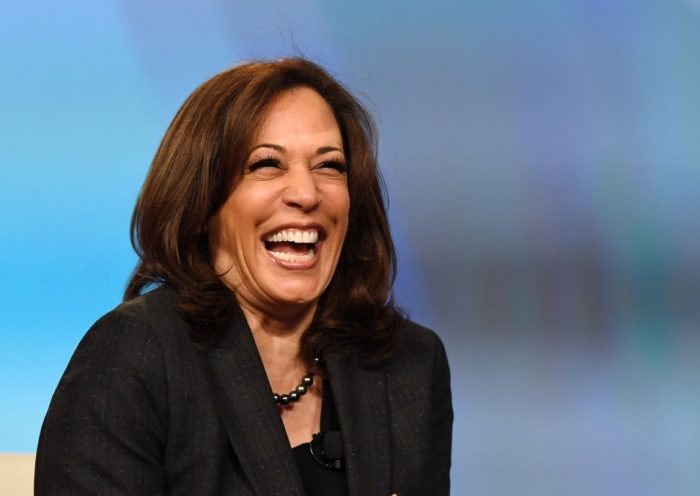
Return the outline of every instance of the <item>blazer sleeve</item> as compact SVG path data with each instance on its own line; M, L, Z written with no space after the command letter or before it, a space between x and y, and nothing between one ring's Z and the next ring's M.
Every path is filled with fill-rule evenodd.
M450 491L450 475L452 444L453 414L450 380L450 371L444 346L439 339L434 357L433 366L432 411L432 451L429 472L435 476L431 482L430 487L426 487L426 494L439 495L448 495Z
M154 495L164 493L163 453L167 430L167 385L162 351L148 324L139 317L127 311L117 309L104 316L90 329L77 348L54 394L40 434L35 471L35 492L36 496L74 494Z

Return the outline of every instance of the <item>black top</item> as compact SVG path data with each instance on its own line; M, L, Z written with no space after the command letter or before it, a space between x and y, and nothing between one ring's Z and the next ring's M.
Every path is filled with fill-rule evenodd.
M321 427L322 438L317 438L313 441L301 444L292 449L298 466L306 496L344 496L348 494L346 474L342 462L342 442L338 443L340 436L340 427L329 383L326 379L323 384L323 390L321 420ZM340 468L329 467L322 465L323 461L332 466L337 457L341 457L340 461L334 464ZM325 442L327 458L322 455L324 448L324 438ZM338 451L337 455L330 451Z

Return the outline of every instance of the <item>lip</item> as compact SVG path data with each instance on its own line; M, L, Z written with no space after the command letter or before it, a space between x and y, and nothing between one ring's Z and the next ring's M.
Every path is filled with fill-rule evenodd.
M290 270L306 270L311 269L317 265L324 241L326 237L326 231L324 227L317 223L292 222L279 225L264 234L261 239L262 248L269 259L278 266ZM314 256L310 260L295 262L281 260L271 255L265 246L265 239L270 236L280 231L289 229L308 230L316 230L318 233L318 240L314 245Z

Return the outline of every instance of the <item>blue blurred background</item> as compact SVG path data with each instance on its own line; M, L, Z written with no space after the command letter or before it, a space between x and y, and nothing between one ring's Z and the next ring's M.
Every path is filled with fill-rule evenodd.
M208 77L243 60L301 54L322 63L366 102L379 122L381 159L391 198L390 215L401 258L396 298L414 319L437 330L446 343L452 367L455 414L453 486L454 495L700 495L700 0L538 1L331 1L117 0L58 2L9 0L0 7L0 224L0 333L0 452L33 452L49 399L79 339L96 318L118 304L135 259L127 239L131 210L153 154L169 122L188 94Z

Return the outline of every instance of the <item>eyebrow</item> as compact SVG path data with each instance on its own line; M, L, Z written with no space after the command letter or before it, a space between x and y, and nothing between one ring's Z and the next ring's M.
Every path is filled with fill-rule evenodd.
M275 150L281 153L285 153L287 151L285 147L275 144L267 143L263 143L254 147L251 151L251 153L259 148L270 148ZM335 151L339 152L344 153L342 149L337 147L331 146L325 146L317 149L315 154L319 155Z

